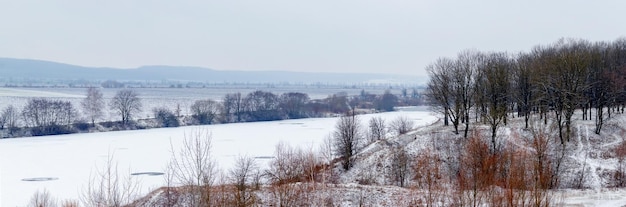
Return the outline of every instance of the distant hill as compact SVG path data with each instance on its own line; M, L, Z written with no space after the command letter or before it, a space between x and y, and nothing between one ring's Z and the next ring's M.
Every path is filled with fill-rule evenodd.
M86 67L54 62L38 60L5 58L0 58L0 79L5 79L10 78L14 80L107 80L130 81L140 81L149 80L158 81L162 80L173 81L221 82L275 83L285 82L296 83L385 83L410 84L425 84L426 77L415 76L382 74L352 73L327 73L305 72L271 71L228 71L197 67L171 66L145 66L131 69L109 68Z

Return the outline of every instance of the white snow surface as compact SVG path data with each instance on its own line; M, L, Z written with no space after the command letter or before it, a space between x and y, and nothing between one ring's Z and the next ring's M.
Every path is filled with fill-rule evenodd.
M49 91L33 90L22 89L10 88L0 87L0 97L37 97L42 98L40 97L51 98L82 98L86 97L82 95L77 95L64 93L60 92L53 92Z
M283 142L295 146L316 149L334 129L337 118L313 118L266 122L242 123L142 130L63 135L25 138L5 139L0 140L0 206L26 206L30 198L36 191L45 189L60 201L67 199L78 199L82 190L87 186L90 175L95 173L97 168L102 168L108 156L113 155L118 165L118 172L130 174L140 172L163 172L171 155L171 149L178 150L185 136L198 131L204 131L212 134L212 154L222 170L230 169L236 155L247 155L253 157L272 157L276 144ZM379 116L389 121L403 115L414 121L417 126L429 125L438 119L429 111L398 111L384 113L361 115L360 119L365 127L369 118ZM164 185L164 179L160 176L141 175L140 180L143 195L154 189ZM29 178L54 178L48 181L21 181Z

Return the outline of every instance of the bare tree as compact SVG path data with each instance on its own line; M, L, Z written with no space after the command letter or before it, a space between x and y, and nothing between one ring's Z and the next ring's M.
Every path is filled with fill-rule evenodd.
M537 82L541 96L547 108L551 108L554 116L561 144L564 145L569 141L571 133L572 118L574 111L580 107L582 93L588 89L587 78L589 66L591 65L591 55L589 55L589 44L587 41L567 40L562 39L550 47L537 48L539 55L538 61L541 63L541 76L544 78Z
M453 97L452 71L454 64L453 60L446 58L438 58L436 62L427 66L426 69L428 71L430 79L428 83L427 92L427 96L434 109L439 111L444 114L444 125L448 126L451 120L455 129L455 133L458 134L458 128L460 113L460 103Z
M193 105L191 107L192 117L197 120L199 124L212 124L220 110L220 106L218 102L208 99L206 100L199 100L195 101Z
M69 125L73 123L77 114L72 104L68 101L53 100L53 101L41 98L29 100L27 104L22 111L22 115L26 124L27 125L32 127L31 131L32 135L48 135L69 133L70 131Z
M280 105L281 110L286 114L288 118L293 119L302 118L307 117L305 107L307 103L310 99L308 95L304 93L294 92L286 93L281 94L279 99Z
M492 149L495 153L497 149L496 137L498 128L502 123L506 123L506 117L507 119L510 88L509 84L510 80L511 65L506 53L491 53L486 56L482 65L480 68L482 76L479 82L482 87L478 90L482 91L482 95L477 95L480 105L485 107L484 117L491 128L491 135Z
M224 97L221 110L222 120L222 121L227 123L232 122L239 122L243 121L243 114L245 110L244 107L244 101L242 96L241 93L234 93L230 94L226 94Z
M81 104L83 111L87 117L91 120L93 126L95 126L95 121L103 116L103 110L105 102L104 101L102 92L98 89L93 87L89 87L87 90L87 96L82 100Z
M302 154L300 150L292 147L287 144L281 142L276 145L274 153L274 158L269 165L269 169L265 173L268 178L270 182L279 185L285 184L293 182L297 182L301 180L304 173L304 170L301 165L300 154Z
M461 118L461 121L465 124L464 137L468 138L470 118L470 111L474 105L473 101L476 93L477 87L476 89L478 74L478 68L483 57L481 52L473 50L467 50L459 53L454 65L452 74L453 92L454 100L456 100L455 105L459 104L460 108L461 116L456 118Z
M178 151L172 150L172 160L170 163L170 168L173 169L173 177L176 184L187 186L189 192L192 197L186 204L189 206L212 206L213 199L211 195L211 188L215 182L217 171L215 162L211 153L212 139L210 132L199 130L193 132L189 135L185 134L181 149Z
M109 152L105 165L101 168L96 167L96 172L90 176L89 182L83 191L81 197L81 201L84 206L101 206L120 207L131 203L137 198L140 188L139 189L140 183L128 173L127 176L122 176L118 170L118 163L114 159L114 155Z
M400 116L393 120L390 124L390 130L394 132L397 135L402 135L407 133L413 130L414 124L414 122L407 117L405 116Z
M319 151L321 159L320 161L324 164L321 169L323 173L321 179L323 184L329 182L334 183L335 180L333 180L335 177L332 168L331 164L335 158L334 148L333 145L333 140L334 142L332 135L329 135L325 137L323 141L319 147Z
M50 192L48 190L44 189L43 189L43 191L39 191L35 192L31 198L28 207L57 207L57 200L51 196Z
M254 188L253 184L254 184L256 176L254 175L259 173L258 167L255 162L254 158L247 156L240 156L236 158L234 168L230 170L230 178L236 189L235 196L234 194L236 205L234 206L242 207L251 206L257 202L257 199L255 195L252 191Z
M515 61L512 81L514 86L513 99L517 106L518 118L520 115L524 116L525 124L525 128L528 130L531 111L534 106L535 100L535 95L534 91L536 91L535 86L532 79L533 70L533 66L534 60L532 54L520 53Z
M444 113L444 125L448 125L448 118L452 121L456 134L460 133L458 129L460 123L465 123L464 138L468 136L470 117L470 112L474 104L474 99L476 92L476 87L478 75L478 67L481 62L482 54L474 50L467 50L459 53L456 60L452 60L447 58L440 58L433 64L427 66L426 70L429 72L430 80L428 84L427 95L430 99L431 103L438 109Z
M392 176L397 185L401 187L404 187L407 179L409 175L410 166L410 162L411 162L410 158L406 151L401 147L397 147L392 151L391 170Z
M347 171L353 166L354 155L359 151L363 144L363 139L361 133L361 128L359 119L354 115L344 116L339 119L335 127L335 131L333 135L335 149L334 150L337 156L341 158L342 168Z
M173 207L180 202L181 195L176 189L174 181L174 175L175 169L173 168L173 164L171 164L171 159L170 162L165 166L164 171L163 177L165 184L164 188L163 189L163 200L158 203L159 206L168 207Z
M373 142L385 138L386 130L385 120L380 117L372 117L369 121L369 127L368 134L369 142Z
M275 156L273 160L269 163L269 168L265 174L271 183L269 190L270 191L275 202L275 206L302 206L308 204L307 199L311 190L306 187L308 185L297 185L296 182L303 182L312 181L315 176L315 167L318 163L313 154L309 152L305 152L299 148L293 148L288 145L281 142L276 146L274 154Z
M2 130L5 126L6 127L11 135L13 134L19 125L20 117L18 110L12 105L9 105L9 106L5 108L0 116L0 117L2 124Z
M117 92L116 94L109 104L109 107L113 110L119 115L121 116L122 120L122 124L126 125L129 124L133 117L137 113L142 111L142 106L140 98L138 93L133 90L128 89L124 89Z
M258 90L248 94L244 99L245 107L249 120L250 121L266 121L277 120L281 118L279 112L279 101L278 96L270 92L267 92Z
M417 186L425 191L425 206L430 207L437 206L436 203L441 202L442 198L445 197L444 192L443 193L446 180L444 180L440 158L437 153L432 151L429 149L425 149L418 154L415 159L415 166L414 164L415 175L413 179L417 182Z

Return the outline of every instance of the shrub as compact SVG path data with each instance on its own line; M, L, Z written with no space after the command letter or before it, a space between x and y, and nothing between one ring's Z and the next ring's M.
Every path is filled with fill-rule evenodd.
M179 120L178 119L174 113L168 109L164 108L154 108L153 111L155 118L160 124L163 127L176 127L180 126Z
M79 131L85 131L89 130L90 124L86 122L82 121L80 121L73 124L74 129L78 130Z
M50 125L48 126L42 126L34 127L30 128L31 135L34 136L40 136L55 135L68 134L76 132L70 129L70 128L66 126L54 125Z

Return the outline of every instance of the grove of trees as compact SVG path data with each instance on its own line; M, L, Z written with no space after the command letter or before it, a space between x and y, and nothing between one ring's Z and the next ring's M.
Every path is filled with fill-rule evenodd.
M447 182L460 188L458 201L465 201L462 205L479 206L493 199L508 199L506 206L551 206L551 189L565 187L584 188L585 173L590 170L585 168L586 161L575 161L572 147L581 145L580 141L573 141L580 132L576 132L576 119L595 123L594 132L599 135L603 133L603 126L609 118L617 113L623 114L626 106L626 39L622 38L611 42L593 42L577 39L562 39L552 44L533 47L531 51L512 54L504 52L482 52L474 50L461 51L456 58L439 58L425 68L430 76L426 96L433 109L443 115L443 125L450 126L454 135L437 137L449 141L446 153L439 153L441 146L428 149L418 155L419 174L415 176L426 190L441 188L441 185L433 185L433 171L448 170L447 176L436 178L436 182ZM519 117L522 123L519 130L501 136L499 128L510 123L514 117ZM504 191L494 191L493 185L501 187ZM622 172L617 169L616 174L621 179ZM582 169L573 169L578 164L583 165ZM527 196L517 192L533 192ZM609 183L616 179L606 177Z
M35 136L46 135L61 134L70 133L68 126L73 123L77 116L77 111L69 101L52 100L42 99L31 99L27 104L22 111L23 120L27 126L32 127L31 133Z
M426 94L434 108L444 114L444 125L452 124L456 133L459 134L459 127L464 127L463 136L467 138L469 126L472 122L489 125L491 129L492 147L496 145L497 130L499 126L506 124L511 115L525 117L525 128L529 127L529 117L533 114L539 114L546 124L551 120L556 124L561 145L567 143L571 138L572 120L575 110L582 110L582 120L595 120L596 126L595 133L600 134L604 121L614 113L623 113L626 105L626 39L622 38L612 42L594 42L572 39L562 39L550 45L534 47L531 51L512 54L501 52L490 52L486 53L473 50L467 50L460 53L456 59L441 58L426 67L430 77Z

